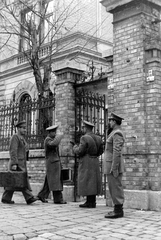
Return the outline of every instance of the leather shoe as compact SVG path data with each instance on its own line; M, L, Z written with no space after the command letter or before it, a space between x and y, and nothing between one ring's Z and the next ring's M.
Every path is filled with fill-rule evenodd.
M91 203L85 202L84 204L80 204L79 207L84 208L96 208L96 204L95 203Z
M27 203L28 205L33 203L38 200L36 199L38 198L33 197L31 198L28 200L27 199Z
M2 199L1 202L7 204L14 204L15 202L11 200L10 201L8 200Z
M44 203L48 203L48 202L45 198L41 197L38 196L37 199Z
M112 218L110 219L114 218L112 219L116 218L120 218L124 216L124 212L123 211L117 212L112 211L114 212L110 212L105 215L105 218Z
M59 202L53 202L56 204L67 204L67 202L63 200Z

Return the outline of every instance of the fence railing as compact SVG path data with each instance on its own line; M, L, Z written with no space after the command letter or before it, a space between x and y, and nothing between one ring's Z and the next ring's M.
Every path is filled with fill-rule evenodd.
M105 145L106 139L106 126L107 128L106 120L107 116L106 103L105 95L101 95L97 93L86 90L82 88L78 89L76 89L76 93L75 104L76 104L75 111L75 118L76 122L75 124L76 128L75 135L75 141L78 142L82 134L82 121L85 120L92 122L95 126L93 130L95 134L101 136L103 142ZM106 179L104 178L103 169L103 156L102 154L99 158L100 164L100 169L102 177L103 189L103 194L105 194L106 184ZM74 177L75 187L75 193L77 187L76 182L77 184L77 179L78 163L77 165L78 160L76 158L75 165L75 173Z
M8 105L1 106L0 109L0 151L7 151L9 146L9 141L11 137L16 131L15 125L18 121L22 120L26 120L27 124L27 132L26 139L29 144L29 149L34 149L43 148L44 140L47 134L46 129L50 125L54 124L55 120L55 99L54 95L44 98L40 100L35 100L37 99L32 100L28 98L27 101L16 103L14 102Z

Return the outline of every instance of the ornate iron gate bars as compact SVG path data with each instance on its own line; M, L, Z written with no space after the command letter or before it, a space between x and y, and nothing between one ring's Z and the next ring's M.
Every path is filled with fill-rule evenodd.
M106 106L105 95L101 95L81 88L82 89L76 89L75 106L75 141L78 142L82 134L82 121L85 120L92 122L95 125L94 130L95 134L97 134L101 136L104 143L105 145L106 137L106 117L107 115L106 110ZM75 197L76 199L76 194L77 188L76 190L77 181L76 183L77 175L78 162L76 158L75 161L75 174L74 178L75 190ZM103 186L103 193L105 189L104 174L103 176L102 165L103 156L100 156L100 166L102 178Z
M9 141L11 136L15 131L16 130L14 124L19 120L26 120L27 124L27 135L26 137L29 144L29 148L32 149L44 148L44 138L46 137L47 133L45 129L55 121L55 113L54 115L55 109L55 96L53 95L47 97L40 100L33 99L33 101L26 93L18 104L18 102L12 102L11 104L0 107L0 151L7 151L9 146Z

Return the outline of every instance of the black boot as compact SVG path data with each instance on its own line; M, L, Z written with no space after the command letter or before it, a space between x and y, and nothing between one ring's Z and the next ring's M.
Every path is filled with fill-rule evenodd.
M44 197L38 196L37 195L37 199L44 203L48 203L48 202Z
M88 196L87 197L87 201L89 204L89 208L96 208L96 195L90 195Z
M91 203L85 202L84 204L80 204L79 207L84 208L96 208L96 204L95 203Z
M120 218L124 216L123 208L123 204L119 204L114 206L114 211L112 212L107 213L105 216L105 218Z
M87 196L87 199L85 203L80 205L79 206L79 207L84 208L96 208L96 196L94 195L89 195L91 196Z
M84 208L88 208L89 204L87 201L83 204L80 204L79 207Z

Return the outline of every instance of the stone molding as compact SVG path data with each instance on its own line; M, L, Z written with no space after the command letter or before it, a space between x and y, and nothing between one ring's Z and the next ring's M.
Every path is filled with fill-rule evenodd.
M125 199L124 208L136 209L145 210L157 211L161 211L161 191L140 190L129 190L125 189L124 191ZM113 206L111 198L109 192L109 190L106 190L106 205L110 207L112 207Z
M32 149L34 150L30 150L29 153L29 157L32 158L41 157L45 157L45 153L43 149ZM4 160L5 159L9 159L10 158L9 153L9 151L2 151L4 152L0 152L0 160L3 159Z
M28 93L30 95L32 99L36 98L37 94L37 89L35 85L36 84L31 83L30 81L26 80L27 81L20 82L15 88L15 94L16 100L19 100L20 98L24 93Z
M101 3L105 8L106 6L106 11L108 12L112 12L118 7L120 7L126 4L134 2L134 0L109 0L111 1L107 0L102 0ZM154 4L161 7L161 1L159 0L148 0L147 2Z
M56 85L58 85L66 83L75 83L78 79L79 81L79 77L82 75L83 71L73 68L69 67L55 71L55 73L57 77Z

